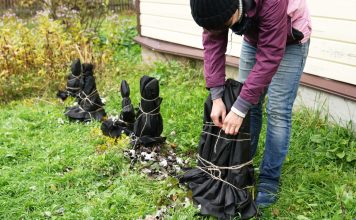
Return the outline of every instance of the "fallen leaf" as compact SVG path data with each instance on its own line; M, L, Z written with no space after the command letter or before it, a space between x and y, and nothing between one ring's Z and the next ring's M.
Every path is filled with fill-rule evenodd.
M272 210L272 213L274 217L278 217L280 214L280 213L279 209L275 208Z

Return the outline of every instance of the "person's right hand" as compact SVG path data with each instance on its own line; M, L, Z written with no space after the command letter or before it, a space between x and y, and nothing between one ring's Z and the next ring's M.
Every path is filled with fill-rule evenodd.
M225 105L222 100L223 99L219 98L214 100L213 99L213 103L212 110L210 116L213 121L213 123L217 126L221 128L225 119L226 115L226 109Z

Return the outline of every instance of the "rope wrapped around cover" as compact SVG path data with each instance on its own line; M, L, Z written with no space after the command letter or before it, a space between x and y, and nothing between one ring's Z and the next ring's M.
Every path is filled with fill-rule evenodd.
M155 144L163 143L165 140L165 138L160 136L163 130L163 122L162 117L160 113L160 105L163 99L159 95L159 84L158 80L152 77L147 76L143 76L140 80L140 87L141 99L139 109L136 120L134 124L133 137L134 137L133 144L136 146L141 144L147 147L149 147Z
M228 135L223 132L222 129L214 125L210 117L212 106L210 94L205 103L204 110L204 123L199 144L198 166L189 170L180 178L180 182L187 183L192 192L194 201L201 205L201 214L214 216L220 219L230 219L238 215L243 219L251 218L257 214L257 209L249 189L254 186L254 175L252 162L250 159L250 129L249 114L247 114L237 135ZM227 112L229 112L234 102L238 96L243 84L229 78L225 83L224 93L222 99L225 104Z
M116 117L110 118L102 123L101 128L102 131L104 135L116 138L121 136L122 133L125 133L127 135L131 135L133 131L133 129L135 118L135 113L134 108L131 102L130 95L130 88L128 84L125 80L122 80L121 85L120 91L122 98L122 110L119 117Z
M71 72L68 76L67 78L66 89L63 91L58 91L57 96L57 97L62 99L64 101L68 96L77 97L81 89L82 71L82 67L81 63L79 59L77 59L73 61L71 65Z
M70 119L75 120L82 121L101 120L106 115L105 111L103 107L104 105L102 102L96 87L95 79L93 75L93 64L83 64L83 76L84 78L81 84L81 90L77 97L78 105L71 107L66 108L65 115L69 117Z

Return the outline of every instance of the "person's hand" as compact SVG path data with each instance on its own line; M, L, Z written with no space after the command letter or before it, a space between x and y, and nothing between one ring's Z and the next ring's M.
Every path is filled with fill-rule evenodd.
M213 99L213 103L212 110L210 116L213 121L213 123L217 126L221 128L225 119L226 115L226 109L225 105L222 100L223 99L219 98L214 100Z
M231 111L230 111L223 122L223 124L222 128L226 134L235 135L237 134L240 128L244 118L243 118L239 116L235 113Z

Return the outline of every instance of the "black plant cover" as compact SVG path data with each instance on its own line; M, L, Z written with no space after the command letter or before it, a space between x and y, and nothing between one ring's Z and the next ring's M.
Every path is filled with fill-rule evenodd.
M163 143L166 139L160 136L163 130L163 122L162 117L160 113L160 105L163 99L159 95L159 84L158 80L152 77L147 76L143 76L140 80L140 91L141 97L140 106L137 114L137 118L134 124L134 135L136 136L136 140L134 141L134 145L141 144L147 147L156 144Z
M101 120L106 114L103 105L104 105L101 100L98 91L96 90L96 86L95 79L93 75L93 64L82 64L83 72L83 77L81 81L81 90L79 94L77 99L78 105L71 107L67 108L65 113L70 119L82 121L89 121L93 119L97 120Z
M81 59L77 59L73 61L71 65L71 72L67 77L67 82L65 91L58 91L57 96L57 97L62 99L64 101L68 96L77 97L80 91L81 87L82 70L82 66L80 60Z
M118 119L115 119L111 118L103 122L101 126L101 129L104 135L112 137L120 137L123 132L127 135L130 135L133 131L133 127L135 119L135 111L130 98L130 88L128 84L125 80L122 80L121 84L121 88L120 90L122 98L122 110L120 115Z
M194 201L201 205L201 214L214 216L220 219L233 219L234 216L240 215L242 219L247 219L256 215L257 211L253 198L248 188L254 185L254 175L252 162L249 157L250 151L249 113L245 118L238 134L236 135L227 135L218 127L214 125L210 117L212 106L210 94L205 102L204 111L204 123L199 144L198 166L186 172L179 180L183 183L188 183L188 187L192 190ZM225 90L222 98L226 106L227 112L229 112L234 102L238 96L243 84L229 78L225 83Z
M131 102L130 95L130 88L128 84L124 79L121 83L121 88L120 90L122 98L122 111L120 115L120 120L128 124L128 128L131 130L133 130L133 125L135 121L135 111L133 106Z

